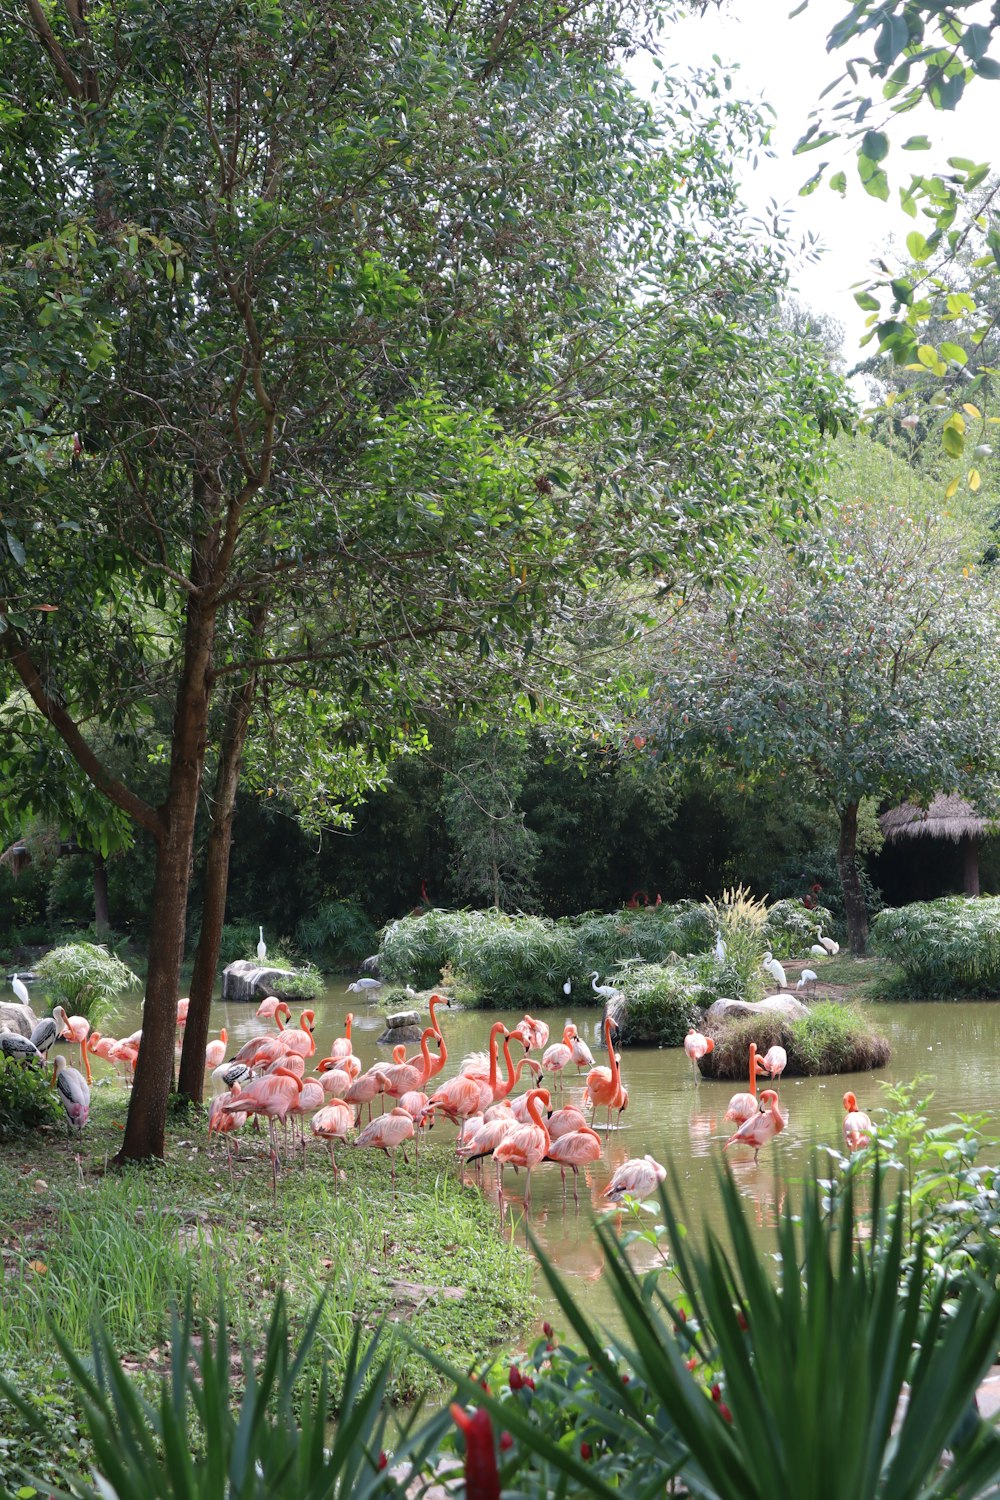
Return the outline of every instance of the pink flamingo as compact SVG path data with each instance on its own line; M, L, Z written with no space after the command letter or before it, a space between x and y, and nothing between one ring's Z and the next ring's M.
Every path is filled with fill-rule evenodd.
M749 1075L750 1087L749 1092L738 1092L731 1097L728 1108L723 1118L740 1124L754 1116L760 1110L757 1095L757 1076L765 1070L763 1059L758 1058L756 1045L751 1043L749 1049Z
M641 1158L630 1158L617 1167L602 1196L618 1203L627 1196L642 1201L649 1197L666 1178L666 1168L648 1154Z
M326 1098L343 1098L352 1085L353 1080L347 1070L333 1065L330 1059L325 1059L319 1066L321 1088Z
M587 1126L586 1116L578 1107L570 1105L555 1111L548 1116L547 1124L551 1138L553 1142L568 1134L581 1130Z
M843 1134L849 1151L853 1152L868 1146L871 1142L874 1131L873 1123L867 1113L858 1109L856 1095L849 1091L843 1097L843 1104L846 1112L843 1122Z
M578 1173L580 1167L601 1159L603 1149L600 1137L588 1126L567 1133L551 1142L544 1160L556 1162L560 1165L564 1200L566 1189L565 1166L572 1166L574 1202L578 1202Z
M219 1038L208 1043L205 1053L205 1067L213 1069L223 1064L226 1056L227 1036L226 1028L222 1027L220 1031Z
M371 1105L375 1097L384 1092L385 1080L379 1067L363 1073L344 1091L343 1098L350 1106L357 1106L357 1120L359 1123L361 1108L367 1103L370 1122L371 1118Z
M429 1039L437 1036L432 1027L424 1028L420 1041L421 1055L407 1060L403 1063L382 1065L380 1070L385 1081L384 1092L398 1099L403 1093L420 1090L427 1079L431 1065L429 1050Z
M549 1041L550 1029L546 1023L536 1020L526 1013L522 1021L517 1024L510 1033L512 1037L520 1038L523 1042L526 1050L543 1050Z
M90 1031L90 1023L85 1017L77 1015L69 1016L60 1004L53 1007L52 1017L61 1028L61 1037L80 1045L81 1058L88 1087L92 1082L92 1078L86 1044Z
M185 1028L190 1002L189 997L182 997L177 1001L176 1018L176 1024L179 1029Z
M108 1062L112 1061L111 1053L117 1042L115 1038L103 1035L98 1031L92 1031L88 1039L87 1046L88 1053L99 1057Z
M271 1060L262 1069L262 1076L268 1076L281 1069L293 1074L301 1080L305 1077L306 1059L299 1055L287 1053Z
M395 1151L402 1147L404 1161L408 1161L405 1150L405 1141L414 1138L415 1129L413 1120L406 1110L397 1106L388 1113L378 1117L365 1127L352 1143L355 1148L374 1148L386 1152L390 1157L392 1188L395 1196Z
M286 1051L305 1057L313 1056L316 1050L313 1034L315 1015L314 1010L306 1009L301 1012L298 1028L281 1028L280 1039Z
M305 1149L304 1124L304 1117L321 1109L327 1103L327 1097L318 1081L314 1079L303 1079L300 1092L288 1111L289 1116L294 1116L299 1122L301 1145Z
M545 1049L541 1061L542 1070L559 1076L558 1081L562 1088L562 1072L573 1060L573 1050L567 1036L569 1025L564 1030L563 1041L551 1045Z
M255 1013L255 1019L274 1019L280 1030L279 1016L289 1021L291 1017L291 1010L287 1003L275 996L269 996L262 1000Z
M410 1116L414 1123L415 1128L414 1143L415 1153L419 1155L419 1143L421 1134L425 1127L425 1120L427 1108L429 1101L427 1093L417 1090L410 1090L400 1096L397 1107L404 1109Z
M617 1056L612 1045L611 1036L614 1023L610 1015L604 1022L605 1038L610 1067L597 1066L588 1073L584 1100L592 1105L591 1127L598 1106L608 1109L608 1128L611 1124L611 1111L617 1109L619 1115L627 1107L628 1095L622 1084Z
M778 1045L773 1045L763 1057L762 1067L767 1070L772 1080L781 1076L787 1064L787 1054L785 1049Z
M754 1162L758 1161L759 1148L775 1137L787 1124L788 1116L781 1112L776 1091L769 1089L762 1091L760 1098L760 1110L755 1116L744 1122L729 1140L725 1143L724 1150L736 1143L748 1145L754 1148ZM765 1101L768 1101L768 1108L764 1108Z
M714 1050L714 1040L704 1035L692 1027L685 1036L684 1047L685 1053L691 1061L695 1073L696 1081L700 1080L700 1071L697 1065L699 1059Z
M350 1104L341 1099L332 1099L314 1114L311 1123L311 1130L316 1137L329 1142L331 1162L333 1169L335 1182L340 1174L335 1161L335 1146L338 1141L345 1145L348 1134L354 1124L354 1111Z
M433 993L428 1003L431 1024L440 1039L443 1039L440 1023L437 1016L437 1010L442 1005L450 1009L450 1000L441 994Z
M345 1033L343 1037L338 1037L333 1043L330 1050L330 1057L336 1060L342 1058L350 1057L353 1053L351 1038L352 1025L354 1017L353 1013L348 1013L345 1020Z
M541 1110L550 1107L550 1095L546 1089L532 1089L527 1096L527 1107L531 1123L517 1126L507 1134L493 1152L493 1159L497 1163L499 1174L498 1187L502 1196L503 1190L503 1168L507 1163L526 1171L524 1204L526 1211L530 1204L530 1172L545 1156L551 1145L548 1129L541 1117Z
M444 1082L430 1098L427 1109L428 1117L438 1110L451 1120L463 1124L471 1116L479 1112L480 1102L485 1086L477 1079L460 1074Z
M492 1094L497 1084L498 1036L503 1033L506 1041L507 1033L503 1022L498 1021L491 1026L488 1057L481 1053L471 1054L464 1059L460 1067L460 1074L487 1082Z
M570 1048L572 1055L572 1061L579 1070L585 1067L590 1068L594 1066L595 1060L589 1047L579 1036L576 1026L568 1021L564 1030L564 1041Z
M303 1086L302 1079L288 1069L277 1068L274 1072L254 1080L235 1098L222 1106L222 1113L264 1116L268 1121L273 1188L275 1199L277 1188L277 1148L274 1126L275 1120L285 1121Z
M240 1098L241 1086L237 1081L230 1090L216 1096L211 1102L209 1110L208 1129L210 1138L216 1132L227 1136L227 1155L231 1173L233 1146L238 1150L238 1140L231 1143L228 1139L229 1135L241 1129L246 1124L247 1114L236 1111L225 1113L224 1106Z

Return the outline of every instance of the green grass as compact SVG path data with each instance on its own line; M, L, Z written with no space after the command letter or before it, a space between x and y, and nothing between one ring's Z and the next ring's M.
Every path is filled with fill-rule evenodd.
M759 1016L737 1017L727 1023L714 1034L715 1048L701 1063L701 1072L707 1077L737 1080L746 1075L749 1044L755 1043L759 1052L766 1052L773 1044L785 1047L788 1059L786 1073L790 1076L812 1076L866 1070L885 1066L891 1057L888 1041L876 1032L863 1013L855 1007L831 1002L820 1002L811 1007L807 1017L790 1022L773 1012L762 1012Z
M50 1317L77 1351L87 1349L92 1321L99 1316L119 1351L141 1373L163 1367L172 1311L190 1287L197 1314L211 1317L223 1296L235 1338L258 1347L279 1288L286 1294L292 1327L303 1324L319 1292L325 1296L317 1346L337 1374L347 1358L355 1325L373 1331L381 1321L405 1323L424 1343L464 1369L517 1340L533 1311L529 1259L497 1234L495 1211L478 1193L458 1186L450 1143L431 1141L420 1153L420 1170L399 1160L394 1204L386 1158L344 1148L337 1156L348 1175L335 1192L327 1153L310 1142L306 1167L288 1165L280 1175L277 1205L272 1202L269 1158L248 1132L231 1181L223 1144L210 1153L203 1123L170 1126L166 1163L120 1173L103 1170L120 1144L125 1100L97 1091L88 1130L80 1144L58 1129L6 1147L0 1169L0 1372L53 1408L53 1450L39 1461L54 1464L60 1447L74 1449L79 1416L50 1335ZM439 1377L402 1342L393 1350L389 1392L396 1402L439 1393ZM0 1402L0 1483L13 1478L6 1447L21 1420Z

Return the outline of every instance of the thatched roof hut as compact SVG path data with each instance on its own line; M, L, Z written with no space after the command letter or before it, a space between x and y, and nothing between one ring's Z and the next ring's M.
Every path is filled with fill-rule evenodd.
M926 808L909 801L880 815L879 822L886 841L891 842L920 837L945 839L962 845L965 894L976 896L980 894L979 871L979 844L981 839L996 831L996 821L985 818L966 800L954 794L937 793Z

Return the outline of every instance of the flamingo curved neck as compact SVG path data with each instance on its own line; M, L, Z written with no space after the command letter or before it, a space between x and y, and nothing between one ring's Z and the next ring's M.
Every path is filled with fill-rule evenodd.
M489 1086L495 1093L497 1081L498 1049L497 1039L501 1031L507 1032L503 1022L496 1022L491 1029L490 1038L490 1053Z
M541 1105L542 1091L532 1090L527 1097L526 1110L535 1126L543 1131L547 1142L546 1150L551 1139L548 1128L541 1116L542 1103Z
M757 1074L758 1070L757 1055L757 1050L755 1044L751 1042L749 1050L749 1064L750 1086L749 1090L754 1097L757 1098Z

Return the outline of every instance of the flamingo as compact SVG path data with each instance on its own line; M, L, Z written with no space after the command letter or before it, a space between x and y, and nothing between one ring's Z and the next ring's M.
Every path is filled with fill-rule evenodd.
M324 1096L332 1098L343 1098L352 1085L353 1079L346 1069L334 1065L331 1059L324 1059L319 1066L320 1083Z
M176 1024L179 1029L183 1029L186 1025L190 1002L190 997L182 997L177 1001L176 1016Z
M549 1041L550 1029L546 1023L536 1020L526 1013L522 1021L513 1028L510 1035L514 1037L519 1037L523 1042L526 1050L543 1050Z
M276 1200L277 1182L277 1150L274 1126L275 1119L285 1121L303 1086L302 1080L288 1069L279 1067L272 1073L252 1081L238 1096L222 1106L222 1114L263 1115L268 1121L272 1170L273 1192Z
M817 928L817 942L828 956L836 956L839 952L839 943L832 938L824 937L821 928Z
M238 1100L242 1088L239 1080L235 1080L229 1090L215 1097L210 1103L208 1126L209 1135L219 1133L228 1136L236 1132L245 1125L247 1117L245 1113L234 1112L226 1113L225 1106L233 1100ZM227 1138L227 1155L231 1172L233 1146ZM238 1143L233 1143L238 1150Z
M472 1129L473 1120L468 1121L457 1148L458 1154L468 1161L479 1162L484 1156L491 1155L512 1131L520 1127L511 1110L499 1110L497 1114L491 1121L483 1119Z
M384 1092L397 1099L404 1093L411 1091L419 1091L428 1078L431 1062L429 1054L429 1039L436 1036L433 1027L428 1027L422 1032L420 1046L422 1055L407 1060L401 1063L382 1064L379 1069L385 1081Z
M79 1044L86 1080L89 1086L92 1080L86 1046L86 1042L90 1032L90 1023L85 1017L77 1015L69 1016L60 1004L53 1007L53 1018L62 1028L61 1034L63 1038Z
M464 1058L459 1070L462 1075L489 1082L491 1091L495 1089L497 1080L498 1044L499 1034L503 1033L506 1041L508 1034L502 1020L493 1024L490 1031L488 1056L481 1053L470 1054Z
M627 1107L628 1099L627 1091L622 1086L617 1056L612 1045L611 1036L614 1023L611 1017L607 1017L604 1024L605 1038L610 1064L608 1068L597 1066L588 1073L584 1100L588 1099L592 1106L591 1127L598 1105L608 1110L608 1126L610 1130L612 1109L617 1109L619 1118L622 1111Z
M723 1118L740 1124L756 1115L759 1109L757 1094L757 1076L765 1070L765 1063L757 1054L756 1044L751 1043L749 1049L749 1092L738 1092L731 1097L727 1110Z
M338 1141L346 1145L348 1133L354 1124L354 1111L350 1104L342 1099L332 1099L314 1114L311 1123L311 1130L316 1137L329 1142L331 1163L333 1168L335 1182L340 1174L335 1161L335 1146Z
M583 1129L587 1124L585 1115L577 1106L569 1105L551 1113L548 1118L547 1124L553 1143L565 1135Z
M274 996L268 996L262 1000L255 1013L255 1018L264 1020L275 1019L276 1024L280 1025L277 1018L280 1013L286 1019L291 1020L291 1011L286 1001Z
M98 1031L92 1031L88 1039L87 1048L89 1054L99 1057L108 1062L112 1062L112 1051L117 1044L116 1039L103 1035Z
M268 1061L261 1071L261 1076L268 1076L282 1068L302 1080L305 1075L305 1058L295 1053L279 1054Z
M566 1039L566 1033L564 1029L564 1038L562 1042L552 1044L544 1051L541 1061L541 1066L543 1070L554 1075L561 1075L562 1071L573 1061L573 1051L571 1045ZM562 1077L558 1076L558 1082L562 1088Z
M698 1067L698 1060L714 1050L714 1040L704 1035L692 1027L688 1032L684 1041L684 1049L686 1054L691 1061L694 1069L696 1081L700 1080L700 1071Z
M406 1110L398 1106L388 1113L380 1116L368 1124L352 1143L355 1148L371 1147L386 1152L390 1157L392 1189L395 1196L395 1151L402 1147L404 1161L408 1161L404 1144L407 1139L413 1139L415 1134L414 1121Z
M361 1108L367 1103L370 1122L371 1118L371 1105L376 1095L383 1094L385 1087L385 1082L380 1065L361 1074L344 1092L343 1098L350 1106L357 1106L357 1119L355 1123L359 1123Z
M309 1008L301 1012L299 1026L295 1028L281 1029L280 1040L286 1052L295 1053L303 1057L313 1056L316 1050L313 1032L315 1012Z
M781 964L773 957L769 949L763 954L762 965L781 991L788 985L785 971Z
M576 1064L578 1070L593 1067L595 1060L589 1047L579 1036L576 1026L568 1021L564 1030L564 1043L569 1046L572 1056L572 1062Z
M845 1113L843 1124L844 1141L851 1152L865 1148L870 1144L874 1133L873 1123L867 1113L858 1109L856 1095L849 1091L842 1096Z
M18 1002L23 1005L30 1005L30 996L27 988L16 972L11 977L11 985L15 996Z
M122 1063L134 1074L139 1050L138 1045L132 1043L130 1039L126 1038L113 1043L108 1054L109 1059L113 1064ZM128 1073L126 1072L124 1081L128 1082Z
M579 1167L601 1159L603 1149L601 1139L594 1130L585 1125L581 1129L570 1132L551 1142L544 1160L556 1162L560 1165L564 1200L566 1188L565 1171L567 1165L572 1167L574 1201L579 1203L578 1190L578 1177Z
M318 1081L314 1079L304 1079L299 1093L289 1109L288 1114L296 1117L299 1121L301 1143L304 1151L305 1143L303 1120L305 1115L314 1113L325 1106L327 1102L327 1096Z
M618 1203L627 1196L642 1201L649 1197L666 1178L666 1168L648 1154L641 1158L629 1158L617 1168L602 1196Z
M764 1056L762 1062L762 1068L767 1070L772 1080L780 1076L787 1065L787 1054L784 1048L777 1044L772 1046Z
M351 1033L354 1014L349 1012L345 1020L345 1035L335 1039L330 1049L330 1058L335 1059L350 1057L353 1053L351 1038Z
M452 1120L463 1124L471 1116L478 1112L484 1085L478 1080L460 1073L442 1084L429 1100L427 1112L430 1116L435 1110L439 1110Z
M759 1149L786 1127L788 1116L781 1112L776 1091L769 1089L762 1091L760 1098L761 1107L759 1112L741 1125L725 1144L724 1151L736 1143L752 1146L754 1150L754 1162L758 1160ZM766 1100L769 1108L763 1108Z
M63 1056L59 1053L55 1059L54 1085L67 1116L68 1125L81 1132L88 1121L90 1102L90 1091L88 1083L80 1072L67 1064Z
M527 1109L532 1123L517 1126L507 1134L493 1152L493 1158L499 1168L499 1191L503 1193L503 1168L506 1163L524 1168L526 1175L524 1204L526 1210L530 1203L530 1175L532 1168L542 1160L550 1148L551 1140L547 1127L541 1117L540 1109L549 1107L550 1095L546 1089L532 1089L527 1096Z
M213 1069L221 1065L225 1061L227 1042L227 1032L224 1026L220 1031L219 1038L208 1043L205 1052L205 1067Z

